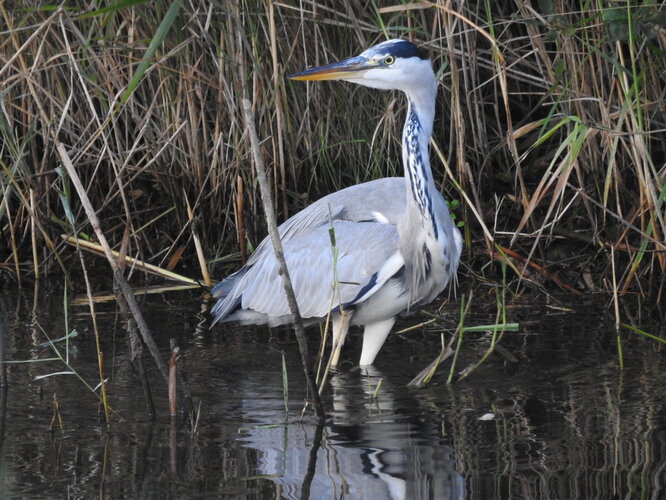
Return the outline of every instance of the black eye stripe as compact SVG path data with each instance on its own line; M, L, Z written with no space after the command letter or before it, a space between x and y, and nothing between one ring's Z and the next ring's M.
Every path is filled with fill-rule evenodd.
M422 48L416 46L410 42L403 40L401 40L394 43L390 49L390 53L395 57L405 58L416 57L423 59L428 59L428 55L426 50Z

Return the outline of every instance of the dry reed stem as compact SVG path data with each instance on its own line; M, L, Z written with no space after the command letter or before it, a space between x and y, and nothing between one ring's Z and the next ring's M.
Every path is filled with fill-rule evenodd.
M100 393L100 398L104 411L105 421L108 425L110 421L110 409L107 394L107 389L104 374L104 359L103 352L101 348L100 335L97 323L97 318L92 294L92 290L87 270L80 247L77 249L83 272L84 279L86 287L86 296L92 322L97 358Z
M201 243L194 226L194 217L193 212L186 195L184 197L186 203L187 213L191 231L195 246L196 254L199 262L203 283L209 287L212 285L211 279L209 274L203 249Z
M104 253L114 274L114 280L119 286L141 333L144 343L146 344L154 359L158 368L166 381L168 377L166 366L160 355L159 350L153 338L137 303L131 288L123 276L115 259L112 251L101 229L99 221L64 146L60 143L56 143L56 147L62 162L66 169L74 185L78 195L84 207L87 216L104 251Z
M249 134L251 148L258 180L260 185L262 199L264 206L264 211L270 236L288 304L291 311L295 334L298 344L309 393L313 400L317 416L322 420L325 416L310 363L303 323L286 263L280 238L274 209L264 165L259 149L259 141L254 123L254 117L251 102L244 97L242 101L246 124Z
M171 417L177 416L177 360L179 352L178 346L171 349L171 355L169 360L168 383L168 391L169 413Z
M200 286L199 282L190 278L178 274L168 270L150 264L138 259L128 256L121 257L120 252L112 251L111 254L116 262L122 261L146 272L171 280L178 281L189 285ZM68 244L82 248L98 255L106 255L103 245L71 236L61 235L62 239Z

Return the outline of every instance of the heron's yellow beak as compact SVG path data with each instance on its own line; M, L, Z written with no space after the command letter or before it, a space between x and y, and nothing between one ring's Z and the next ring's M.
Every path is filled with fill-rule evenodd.
M322 66L309 69L303 71L289 76L291 80L314 81L351 79L361 78L366 70L376 67L363 57L352 57L352 58Z

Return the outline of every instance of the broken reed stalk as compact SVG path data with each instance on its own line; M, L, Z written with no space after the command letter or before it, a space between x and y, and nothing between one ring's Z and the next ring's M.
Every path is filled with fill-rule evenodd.
M194 286L201 286L198 281L181 275L167 269L162 268L132 257L127 255L121 256L121 253L114 250L111 251L115 261L127 263L134 268L143 270L144 272L156 275L169 280L177 281ZM65 243L98 255L105 255L103 245L72 236L63 234L61 237Z
M241 262L243 265L247 260L247 249L245 233L244 212L245 212L244 208L243 179L239 174L236 178L236 193L234 197L233 210Z
M187 197L187 193L183 192L184 196L188 218L196 253L200 268L203 282L207 287L211 287L212 283L200 239L194 225L194 214Z
M63 164L68 173L86 213L89 221L104 251L106 257L113 271L114 279L118 285L136 322L144 342L151 353L164 379L168 381L168 374L166 365L160 356L159 349L152 336L129 284L125 279L101 228L99 220L68 154L62 143L56 141L56 148Z
M128 305L122 293L117 285L114 288L114 296L122 315L126 320L128 333L127 337L130 355L130 360L135 371L137 377L141 382L144 398L149 416L151 420L155 418L155 410L150 387L145 371L143 361L143 347L137 331L136 321L134 321L130 314Z
M187 379L185 367L185 357L180 355L180 348L175 339L171 338L170 341L170 345L172 356L174 360L176 385L173 390L174 400L178 393L179 390L182 395L184 412L193 422L197 418L190 388ZM170 377L169 384L171 384L171 372L168 377Z
M309 360L307 344L303 323L284 257L283 250L278 231L276 218L262 156L259 147L259 141L254 122L254 117L251 103L247 98L242 99L245 123L250 137L250 144L260 189L263 207L269 233L282 279L284 289L293 318L294 330L298 344L308 389L313 399L317 416L322 420L325 416Z
M177 359L179 352L179 348L176 346L172 347L170 360L169 363L168 386L169 413L171 417L177 416L177 394L176 390L177 384Z
M109 416L109 408L106 385L104 374L104 358L101 346L99 330L97 324L96 312L92 295L92 290L89 279L87 269L84 262L82 250L79 247L77 252L81 263L86 288L86 292L93 328L97 356L98 368L98 373L100 381L100 396L104 411L105 421L108 425L110 421Z

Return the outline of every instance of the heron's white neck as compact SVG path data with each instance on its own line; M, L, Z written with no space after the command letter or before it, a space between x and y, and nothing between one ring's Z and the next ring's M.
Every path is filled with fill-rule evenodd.
M434 183L429 161L428 145L433 125L437 84L433 73L431 81L425 82L418 88L406 92L409 104L403 132L403 159L405 179L408 185L407 202L408 207L406 217L410 217L410 208L415 207L419 213L422 222L432 233L433 237L438 238L437 223L432 205L432 197L436 188Z
M437 82L434 74L430 74L431 78L427 78L418 88L411 88L405 92L409 102L408 117L412 111L418 116L423 128L423 134L429 139L431 134L434 120L435 105L437 90ZM404 127L407 127L407 119Z

